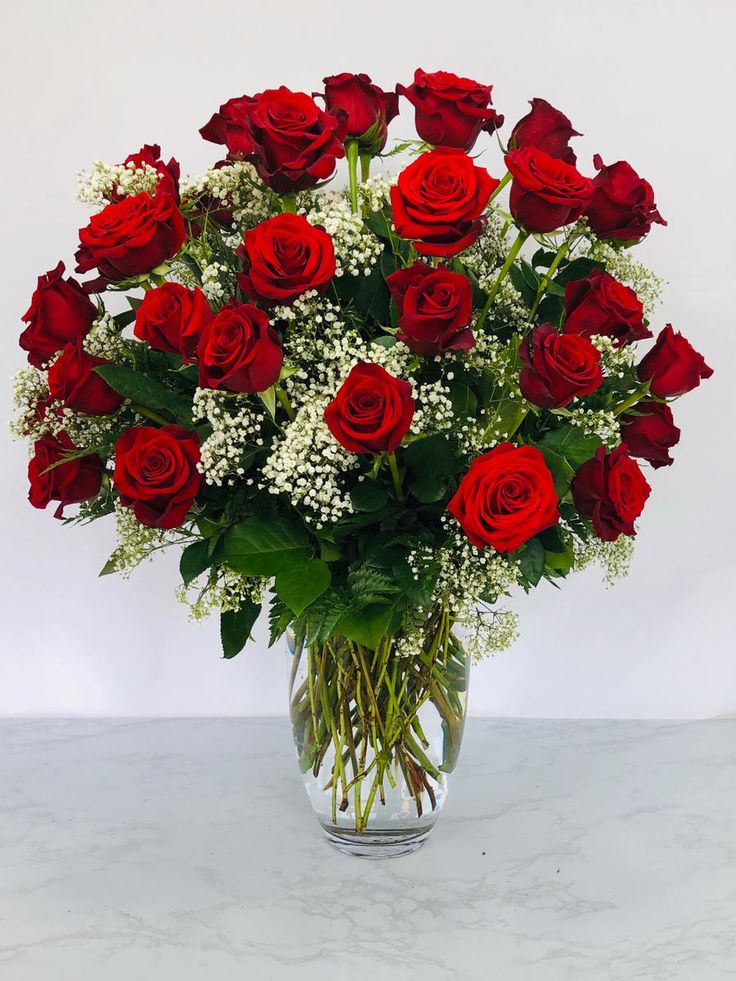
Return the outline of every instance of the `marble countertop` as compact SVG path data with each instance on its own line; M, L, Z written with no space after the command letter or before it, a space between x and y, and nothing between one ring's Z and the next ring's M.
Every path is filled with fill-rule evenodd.
M339 855L324 840L301 787L285 720L38 721L0 720L0 978L4 981L325 981L376 979L472 981L719 981L736 975L736 722L667 723L609 722L471 721L458 773L446 808L426 846L415 854L381 863Z

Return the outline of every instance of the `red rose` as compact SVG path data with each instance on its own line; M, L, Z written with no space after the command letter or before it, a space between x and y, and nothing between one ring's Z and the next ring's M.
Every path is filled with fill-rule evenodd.
M421 253L430 255L452 257L475 242L481 231L480 217L499 181L489 175L484 168L477 167L469 156L458 150L440 148L422 154L399 174L398 182L390 191L394 227L401 237L415 240L412 244Z
M161 177L157 189L170 194L178 204L179 200L179 189L180 165L173 157L165 164L160 158L160 145L151 145L145 144L137 153L131 154L124 160L122 166L132 164L135 169L143 169L147 166L154 168ZM111 196L110 200L116 202L122 200L124 196L119 194L116 189Z
M267 315L252 304L234 305L223 308L203 330L198 349L199 371L199 385L206 388L221 389L233 392L263 392L272 386L279 378L283 362L283 354L279 336L271 326Z
M580 514L592 520L593 527L597 536L604 541L614 541L622 534L633 536L635 532L634 523L641 513L651 490L638 464L629 456L625 445L621 445L608 454L604 445L598 448L594 457L579 468L572 481L571 488L575 505Z
M54 515L61 519L65 506L94 498L100 490L104 465L99 456L92 454L62 462L69 453L79 453L67 433L60 432L54 436L48 435L34 443L34 455L28 465L28 477L30 482L29 501L35 508L44 509L51 500L60 502Z
M28 353L28 361L37 368L43 368L50 358L68 343L86 336L97 315L97 310L79 283L73 278L62 279L65 267L61 260L54 269L39 277L36 289L32 296L30 306L21 319L28 325L20 336L20 347Z
M204 328L212 319L214 315L202 290L197 287L190 290L177 283L168 282L161 286L147 291L136 311L134 335L149 344L153 349L180 355L185 362L191 361L195 355L200 336Z
M674 331L672 325L668 324L660 332L653 348L647 353L638 366L638 374L641 381L650 381L650 393L660 399L678 397L698 387L701 381L710 377L714 371L706 364L702 355L696 351L682 334Z
M379 154L386 145L388 124L398 113L398 95L394 92L385 92L372 82L367 74L342 73L337 75L324 78L325 91L324 97L327 110L335 114L340 109L347 117L346 139L356 139L359 143L362 151L374 155Z
M185 238L185 227L181 213L172 196L162 190L154 195L141 193L108 205L99 213L93 216L88 226L80 230L80 247L76 254L78 272L86 272L97 267L103 281L113 282L148 273L177 254Z
M531 111L518 122L512 131L509 143L509 149L521 149L527 147L534 147L573 166L576 164L576 155L568 144L571 137L583 135L574 130L568 117L545 100L540 98L530 99Z
M482 130L491 133L502 125L504 117L498 114L491 106L492 85L486 86L470 79L461 77L450 72L439 71L429 74L418 68L415 73L413 84L407 87L398 84L397 91L406 97L415 109L415 125L419 137L429 145L457 148L470 151Z
M243 260L244 274L238 277L239 286L251 298L265 305L290 304L301 294L310 290L324 292L335 274L335 253L331 236L321 227L310 224L305 217L289 213L283 213L261 223L245 233L243 244L235 252Z
M472 317L473 307L472 286L467 276L452 272L443 267L435 269L423 262L415 262L412 266L399 269L388 276L386 281L397 307L399 318L399 329L396 336L414 352L422 355L433 356L450 349L467 351L475 345L475 338L468 325Z
M510 194L510 210L516 221L530 232L550 232L576 221L582 214L592 195L592 182L580 174L575 167L531 145L523 149L511 150L504 158L513 179Z
M471 543L479 548L490 546L499 552L508 553L514 551L539 532L559 521L558 499L551 474L540 451L532 446L517 447L506 441L474 460L447 508L458 521Z
M255 146L250 127L250 114L254 99L245 95L241 97L232 98L220 106L219 111L212 116L209 122L199 130L201 136L207 141L226 146L231 157L240 158L246 157L253 153Z
M586 337L569 334L558 334L553 325L546 323L535 328L531 336L532 348L528 335L518 348L522 366L519 382L522 395L528 401L543 408L558 408L567 405L573 398L590 394L599 388L603 380L600 364L601 354Z
M616 280L607 273L595 268L584 278L569 282L565 288L565 319L563 329L566 334L576 334L588 337L596 335L608 336L614 339L618 347L653 336L644 323L643 306L633 290Z
M48 382L50 394L53 399L63 402L65 406L73 410L91 415L106 415L114 412L121 406L122 398L94 369L99 366L111 364L109 360L93 356L83 350L81 339L74 344L67 344L61 354L48 371Z
M133 426L126 430L116 443L113 481L123 505L132 507L137 520L145 526L171 530L183 523L201 486L202 477L197 468L200 458L199 439L195 433L175 425L167 425L160 428L149 426Z
M324 418L330 431L340 444L351 452L377 454L383 452L394 453L409 429L415 408L411 384L395 378L378 365L371 363L359 363L352 368L347 378L325 411Z
M593 194L586 211L588 222L595 235L600 238L631 242L637 242L648 233L653 223L667 224L657 210L651 185L640 177L627 162L621 161L604 167L600 155L594 155L594 166L599 172L593 181Z
M655 469L672 464L673 460L669 455L669 449L679 442L680 430L674 423L672 411L666 403L645 400L635 406L635 414L626 414L621 419L621 437L632 456L647 460Z

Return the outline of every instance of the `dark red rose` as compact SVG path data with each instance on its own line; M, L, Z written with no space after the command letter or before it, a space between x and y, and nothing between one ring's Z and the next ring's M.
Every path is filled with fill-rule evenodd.
M113 481L123 505L132 507L136 518L142 525L163 529L171 529L182 525L201 486L202 477L197 468L200 458L200 446L197 434L176 425L167 425L160 428L149 426L133 426L126 430L116 442Z
M711 377L713 370L706 364L702 355L695 350L687 339L680 333L674 331L671 324L667 324L658 335L654 347L647 353L638 366L638 374L641 381L650 381L650 393L660 399L678 397L698 387L701 381Z
M575 167L531 145L523 149L513 150L506 154L505 161L513 179L510 194L510 210L516 221L530 232L550 232L576 221L583 213L592 195L592 182L580 174Z
M190 290L177 283L168 282L161 286L147 291L136 312L134 331L135 336L148 343L155 350L179 354L186 363L194 358L202 331L214 315L202 290L197 287Z
M20 336L20 347L28 353L28 361L37 368L43 368L54 354L70 342L86 336L97 315L97 310L79 283L73 278L62 279L65 267L62 261L54 269L39 277L37 286L32 296L30 306L21 319L28 325Z
M144 169L146 165L155 169L161 177L157 189L170 194L178 204L179 200L179 189L180 165L173 157L165 164L160 158L160 146L156 144L152 145L145 144L137 153L131 154L123 161L123 166L131 165L136 169ZM125 196L118 194L116 190L111 197L111 201L120 201Z
M563 329L566 334L576 334L587 337L598 335L614 338L617 347L653 336L644 323L643 306L633 290L616 280L607 273L595 268L584 278L569 282L565 288L565 319Z
M395 451L408 431L413 417L415 407L410 383L394 377L377 364L369 363L359 363L352 368L347 378L325 411L324 416L327 425L335 439L350 452L375 454Z
M401 237L415 240L411 243L422 254L452 257L475 242L480 233L482 226L480 218L492 193L499 183L462 151L440 148L422 154L399 174L398 182L390 191L394 227Z
M73 410L91 415L106 415L114 412L121 406L122 398L94 369L101 366L111 364L109 360L93 356L84 351L80 340L73 344L67 344L48 372L48 385L52 399L63 402L65 406Z
M28 477L30 482L29 501L35 508L44 509L50 501L58 501L59 505L54 516L61 519L65 506L85 501L95 497L100 491L104 466L99 456L91 454L61 462L66 456L80 452L65 431L54 436L48 435L34 443L34 455L28 465Z
M576 166L576 156L568 141L573 137L583 135L574 130L568 117L545 100L540 98L530 99L531 111L518 122L512 131L509 143L509 149L521 149L527 147L534 147L573 166Z
M448 72L440 71L429 74L418 68L414 76L414 83L408 86L397 85L397 91L415 107L415 126L420 139L433 146L451 147L470 151L482 130L491 133L502 125L504 117L498 114L491 106L492 87Z
M399 269L388 276L386 281L397 307L399 318L399 330L395 336L407 345L413 352L428 356L433 356L450 349L467 351L475 345L475 338L468 325L472 317L473 308L472 285L467 276L452 272L443 267L434 268L423 262L415 262L412 266Z
M680 430L674 423L673 415L669 406L665 403L646 400L637 404L633 413L623 415L621 422L621 437L632 456L645 459L656 469L674 463L668 451L680 441Z
M251 298L265 305L288 305L309 289L323 293L335 274L336 265L334 248L331 236L321 227L310 224L303 216L287 213L283 213L261 223L245 233L243 244L235 251L243 262L244 274L238 277L239 286Z
M97 268L103 281L113 282L148 273L177 254L185 238L185 227L181 213L172 196L162 190L154 195L141 193L108 205L99 213L93 216L88 226L80 230L80 246L76 254L78 273Z
M255 142L251 133L250 114L255 99L246 95L228 100L199 131L201 136L207 141L226 146L231 157L240 159L250 156L255 150Z
M593 182L593 194L586 211L588 222L595 235L600 238L629 242L637 242L648 233L653 223L667 224L657 210L651 185L639 176L627 162L621 161L604 167L600 155L594 155L594 165L598 173Z
M599 388L603 380L600 364L601 354L586 337L570 334L558 334L553 325L546 323L535 328L530 337L525 337L518 350L522 364L520 375L520 387L523 397L528 401L543 408L557 408L565 406L575 397L580 397L590 394Z
M251 304L225 306L203 330L198 349L199 371L199 385L206 388L221 389L233 392L262 392L268 389L279 379L283 362L283 353L279 336L271 326L267 314Z
M362 151L374 155L379 154L386 145L388 124L398 113L398 95L394 92L385 92L372 82L369 76L365 74L342 73L324 78L325 91L324 97L327 110L335 114L339 110L346 114L347 120L346 139L357 139Z
M517 447L506 441L474 460L448 505L448 509L458 521L471 543L480 549L489 546L505 554L514 551L539 532L559 521L558 499L551 474L540 451L532 446Z
M635 536L634 522L639 516L650 493L650 487L637 463L629 455L626 446L622 444L608 454L604 445L598 448L594 457L579 468L572 481L571 488L575 505L580 514L592 520L593 527L597 536L604 541L614 541L622 534Z

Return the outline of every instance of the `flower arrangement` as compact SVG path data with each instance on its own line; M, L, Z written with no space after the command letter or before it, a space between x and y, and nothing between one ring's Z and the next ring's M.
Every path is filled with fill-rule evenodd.
M385 93L364 74L329 76L319 97L280 88L228 100L199 131L225 153L204 175L183 180L178 163L150 144L113 166L98 162L80 178L80 196L95 212L80 234L75 272L92 276L82 284L59 265L39 278L19 341L30 363L17 374L15 432L30 441L30 501L35 507L81 505L71 523L115 516L120 542L102 571L126 573L164 547L181 547L182 597L197 619L219 610L224 657L238 655L266 603L273 642L290 630L293 636L291 713L301 766L327 795L324 823L336 828L344 814L357 834L366 832L399 779L414 807L415 821L435 809L460 747L468 660L508 646L516 634L516 617L501 604L513 586L527 590L597 561L613 576L625 572L636 524L651 491L642 466L667 467L679 436L670 404L713 373L685 337L666 324L642 357L661 283L629 253L662 219L651 187L627 162L593 159L594 175L583 175L570 141L580 136L564 114L539 97L503 141L490 87L449 73L416 71L413 83ZM413 109L418 137L387 151L388 126L399 111L399 96ZM399 151L413 157L395 178L371 172L373 162ZM421 718L428 705L440 720L442 745L435 758ZM349 174L346 190L325 188L343 157Z

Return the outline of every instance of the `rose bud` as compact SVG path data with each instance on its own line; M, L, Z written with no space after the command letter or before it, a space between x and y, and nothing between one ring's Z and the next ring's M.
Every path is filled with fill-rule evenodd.
M452 272L443 267L435 269L423 262L415 262L412 266L399 269L387 277L386 282L396 304L399 316L399 330L395 336L417 354L432 356L448 350L470 350L475 344L475 338L468 325L472 317L473 308L472 285L467 276Z
M324 97L327 110L335 114L340 109L347 117L347 126L344 139L357 139L362 151L374 156L380 153L386 145L388 124L398 113L398 95L394 92L385 92L378 86L373 83L367 74L342 73L324 78L325 91Z
M638 375L641 381L650 381L650 393L660 399L678 397L698 387L701 381L710 378L714 371L706 364L702 355L696 351L682 334L674 331L671 324L667 324L658 335L654 347L647 353L638 366Z
M574 503L580 515L591 519L595 533L602 541L614 541L622 534L632 536L636 534L634 523L639 516L650 493L650 487L637 463L629 456L625 445L621 445L608 454L604 445L598 448L593 458L582 465L576 473L571 484Z
M559 520L558 499L551 474L540 451L536 447L526 446L518 447L506 441L474 460L448 505L448 509L458 521L471 543L480 549L489 546L502 553L514 551L539 532L553 525Z
M534 147L530 146L523 149L513 150L506 154L505 161L513 179L511 187L509 207L514 219L529 232L550 232L576 221L582 214L592 195L592 182L580 174L575 167Z
M647 460L655 469L673 464L673 460L668 451L680 441L680 430L674 423L672 411L666 403L645 400L635 406L635 414L626 414L621 419L621 437L632 456Z
M122 166L132 165L136 169L144 170L147 166L155 169L160 176L160 180L156 189L163 191L171 195L178 205L179 201L179 189L180 165L173 157L165 164L160 158L160 146L156 144L152 145L145 144L137 153L131 154L124 160ZM124 196L116 191L111 195L110 200L116 202L122 200Z
M279 379L283 363L283 353L279 336L270 324L268 316L252 304L233 305L225 306L203 329L198 348L199 376L199 387L238 392L264 392Z
M415 126L420 139L433 146L451 147L468 151L473 147L481 131L491 133L502 125L504 117L498 114L491 106L492 87L448 72L440 71L429 74L418 68L415 73L413 85L407 86L397 85L397 91L415 107Z
M133 426L126 430L116 442L113 482L120 496L121 503L132 508L136 518L142 525L168 530L182 525L202 484L202 476L197 468L200 458L200 446L197 434L176 425L167 425L160 428L148 426Z
M66 432L60 432L54 436L48 435L34 443L34 455L28 465L28 476L30 484L29 501L34 508L44 509L51 500L60 502L54 516L61 519L65 506L86 501L95 497L100 491L104 466L100 457L94 454L69 459L62 463L68 455L80 452Z
M644 323L643 306L633 290L616 280L607 273L595 268L584 278L569 282L565 288L564 306L565 310L564 333L581 335L589 338L596 335L608 336L614 339L617 347L653 336Z
M516 124L509 140L509 149L522 149L526 147L534 147L575 167L577 157L568 142L573 137L583 135L574 130L568 117L545 100L540 98L530 99L531 111Z
M420 253L436 256L452 257L475 242L479 236L482 226L480 218L492 193L499 184L498 180L490 176L484 168L476 166L470 157L458 150L439 148L422 154L399 174L398 181L390 190L394 228L401 237L414 240L412 244Z
M90 415L107 415L116 411L122 403L122 396L113 389L94 369L100 366L111 364L109 360L93 356L83 350L81 339L74 344L67 344L61 354L48 371L48 382L50 394L54 400L63 402L70 409Z
M587 338L570 334L558 334L553 325L546 323L535 328L531 336L524 339L519 348L519 354L522 364L519 382L522 395L528 401L543 408L559 408L565 406L574 398L590 394L599 388L603 380L600 364L601 354Z
M19 343L22 349L28 352L28 361L37 368L43 368L52 357L68 343L84 337L89 331L97 315L97 310L79 283L73 278L62 279L65 267L61 260L54 269L39 277L36 289L32 296L30 306L21 319L28 325L21 334Z
M410 427L415 408L411 386L408 382L395 378L379 365L371 363L359 363L352 368L347 378L325 410L324 419L331 433L340 444L350 452L376 454L383 452L391 453L397 449Z
M195 356L200 337L204 328L212 319L214 315L202 290L198 287L189 289L175 282L167 282L161 286L147 291L136 311L134 331L135 336L156 350L180 355L184 362L191 361Z
M598 173L593 182L593 194L585 212L591 229L598 238L636 243L649 232L653 223L667 224L657 210L651 185L639 176L627 162L621 161L604 167L600 155L595 154L594 165Z
M244 273L238 277L238 285L250 298L266 305L288 305L303 293L313 290L323 294L335 274L336 265L334 248L331 236L320 226L313 225L302 216L289 213L283 213L261 223L245 233L243 244L235 252L243 260Z

